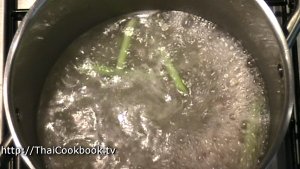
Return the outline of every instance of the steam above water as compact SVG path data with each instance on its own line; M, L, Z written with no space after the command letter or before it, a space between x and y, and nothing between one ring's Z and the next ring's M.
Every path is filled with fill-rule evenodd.
M93 147L99 145L117 148L117 154L113 156L45 156L45 162L48 168L116 168L180 169L184 168L199 169L253 169L259 162L259 158L263 155L269 120L269 116L264 91L263 82L252 58L233 37L222 31L214 24L200 17L177 11L170 12L149 12L132 15L94 27L74 41L65 51L57 62L49 76L44 88L39 111L40 142L45 146L89 146ZM96 67L103 66L116 68L120 49L124 35L131 37L131 44L127 54L125 68L118 73L107 75L101 74ZM188 94L184 95L177 89L164 64L166 61L159 51L163 50L173 63L188 90ZM126 28L126 24L133 18L138 18L137 24L131 28Z

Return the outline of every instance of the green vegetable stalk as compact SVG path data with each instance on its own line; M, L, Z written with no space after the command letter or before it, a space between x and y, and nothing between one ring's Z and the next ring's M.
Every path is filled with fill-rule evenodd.
M263 110L263 102L260 98L252 103L251 110L250 110L253 114L249 120L247 124L244 140L245 145L244 150L242 153L242 158L241 162L242 168L246 169L254 165L256 165L258 157L260 156L261 148L263 147L261 146L263 139L262 141L263 136L259 135L258 134L261 126L260 125L259 119L260 115Z
M125 66L128 49L130 48L131 44L131 37L133 33L134 27L135 23L136 25L136 20L137 19L133 18L127 24L125 28L124 38L123 39L118 57L117 65L116 68L113 68L102 65L98 65L94 66L94 70L95 70L102 75L110 76L113 75L120 73L120 70L123 70Z
M116 68L121 70L124 69L126 61L127 54L129 47L130 49L131 43L131 37L133 33L134 27L136 23L136 19L134 18L127 23L127 24L125 28L124 37L122 42L121 47L119 54Z
M164 50L164 48L161 48L159 49L162 56L164 60L164 65L165 65L168 72L170 76L174 82L177 89L178 90L184 94L188 95L188 89L181 78L178 71L177 70L173 64L171 60L167 54Z
M101 65L96 65L95 68L96 71L103 75L109 75L107 76L114 75L120 73L120 70L123 70L125 67L128 49L130 48L131 44L131 37L133 33L135 24L136 24L137 20L133 17L127 24L125 28L124 36L118 57L116 68L113 68ZM172 63L171 59L167 55L167 54L162 47L160 50L161 54L162 55L164 60L164 64L170 76L175 83L177 90L184 94L188 94L188 89L181 78L178 72Z
M115 68L108 67L103 65L96 65L95 67L94 65L94 70L101 74L101 75L112 76L110 75L115 75L117 72Z

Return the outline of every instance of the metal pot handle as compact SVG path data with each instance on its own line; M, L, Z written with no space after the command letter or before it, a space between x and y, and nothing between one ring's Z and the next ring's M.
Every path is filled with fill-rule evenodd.
M292 47L294 43L297 38L297 36L300 30L300 5L299 0L297 2L297 4L296 9L294 13L290 19L287 25L287 30L289 33L287 37L287 41L288 45L290 48Z

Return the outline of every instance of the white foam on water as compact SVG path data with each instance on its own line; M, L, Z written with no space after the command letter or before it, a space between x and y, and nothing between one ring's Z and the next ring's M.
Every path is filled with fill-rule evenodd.
M145 15L130 16L103 26L97 26L80 37L69 46L55 66L49 76L44 91L39 112L40 138L41 143L46 146L62 145L67 146L84 146L107 145L117 148L117 154L113 156L45 156L45 162L48 168L161 168L241 169L253 169L259 162L259 157L263 155L269 120L269 116L264 91L264 85L258 70L253 64L253 59L245 50L240 43L228 34L223 32L214 24L200 17L177 11L170 12L157 12ZM126 67L121 73L110 75L103 75L94 68L100 65L115 68L124 32L131 35L132 40L126 61ZM161 55L162 49L172 62L189 90L189 95L185 96L179 92L164 65L167 60ZM129 30L125 25L131 18L140 16L139 23Z

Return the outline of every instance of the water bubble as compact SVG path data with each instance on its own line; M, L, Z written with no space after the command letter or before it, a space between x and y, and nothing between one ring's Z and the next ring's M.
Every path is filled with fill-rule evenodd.
M241 129L246 130L248 126L249 121L247 120L243 120L241 123L241 127L240 125Z
M183 19L181 25L183 26L181 27L188 28L192 27L192 26L194 22L193 17L192 17L189 15L187 16Z
M236 120L236 115L234 113L230 113L229 116L230 120Z

